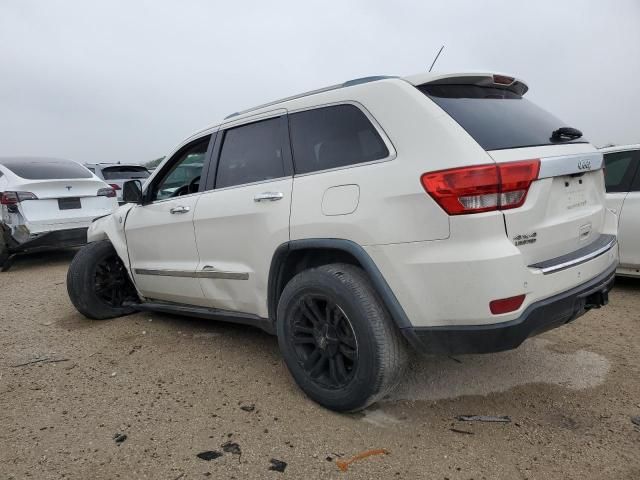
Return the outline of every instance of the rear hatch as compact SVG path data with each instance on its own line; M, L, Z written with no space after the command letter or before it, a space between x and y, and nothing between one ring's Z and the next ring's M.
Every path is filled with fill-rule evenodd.
M528 266L566 255L602 240L601 235L605 225L605 193L601 154L582 137L580 132L567 127L563 122L523 97L527 89L525 84L512 78L503 76L443 78L417 87L466 130L496 163L502 163L538 159L540 163L538 178L530 184L524 204L512 209L503 209L506 234L515 246L520 250Z
M116 206L113 198L98 194L99 190L108 188L100 179L89 179L50 180L26 182L19 185L20 191L33 193L38 199L28 199L20 201L19 208L31 233L67 228L86 226L93 218L111 213Z

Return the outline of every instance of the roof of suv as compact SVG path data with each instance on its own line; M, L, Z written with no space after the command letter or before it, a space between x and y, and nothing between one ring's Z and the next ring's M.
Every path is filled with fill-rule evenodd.
M404 77L382 75L365 77L354 79L338 84L302 93L233 113L225 117L222 122L218 122L195 132L176 147L172 154L193 140L217 130L222 124L234 122L282 108L294 109L298 107L298 100L300 100L300 105L305 104L302 100L311 96L339 90L351 87L362 86L382 81L404 82L409 85L418 86L426 84L461 84L485 86L510 90L520 95L524 95L528 91L528 87L524 81L513 76L501 73L476 72L432 73L428 72Z
M405 81L415 86L426 84L468 84L484 86L491 86L510 90L522 95L528 90L528 86L521 80L509 75L484 72L460 72L443 74L429 73L424 73L403 77L381 75L365 77L349 80L343 83L330 86L306 92L267 103L228 115L224 120L240 117L250 113L254 113L268 107L274 107L286 102L330 91L378 81L392 79Z

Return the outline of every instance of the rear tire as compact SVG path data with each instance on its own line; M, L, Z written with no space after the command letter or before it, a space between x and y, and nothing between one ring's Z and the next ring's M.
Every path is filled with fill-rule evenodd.
M100 320L118 317L132 313L136 310L129 306L122 306L127 302L139 302L136 291L130 280L125 267L112 245L107 239L85 245L78 251L71 263L67 275L67 290L71 301L77 310L85 316L91 319Z
M279 345L288 368L300 388L312 399L326 408L340 412L361 410L380 399L396 386L405 368L408 358L406 344L365 274L360 268L347 264L330 264L301 272L286 285L279 302L277 314L277 329Z

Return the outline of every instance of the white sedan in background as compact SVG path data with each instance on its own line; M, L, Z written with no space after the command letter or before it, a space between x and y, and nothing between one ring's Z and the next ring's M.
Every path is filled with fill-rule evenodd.
M620 264L617 270L617 275L640 277L640 144L632 145L611 147L600 149L604 155L605 167L605 180L607 195L607 207L618 215L618 236Z
M86 232L93 219L112 213L118 206L115 191L80 164L67 160L46 158L15 157L11 158L0 158L0 270L7 270L13 255L41 249L76 246L86 244Z

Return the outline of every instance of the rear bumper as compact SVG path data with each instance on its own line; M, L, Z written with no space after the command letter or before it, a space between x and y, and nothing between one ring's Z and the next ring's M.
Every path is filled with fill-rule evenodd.
M2 233L5 242L8 247L8 253L10 254L31 252L44 249L73 247L83 245L87 243L87 227L53 231L34 236L27 241L22 243L17 243L11 236L9 231L3 225Z
M592 308L600 308L608 303L608 293L613 286L615 277L615 264L603 273L583 284L549 298L530 304L522 314L516 319L495 324L422 327L413 327L401 329L406 338L416 350L426 353L443 353L452 354L497 352L516 348L526 339L575 320Z

